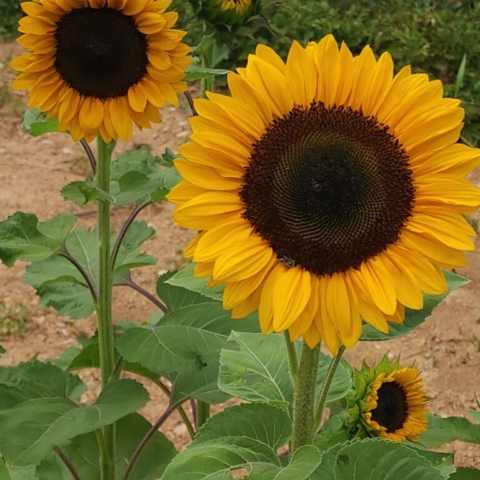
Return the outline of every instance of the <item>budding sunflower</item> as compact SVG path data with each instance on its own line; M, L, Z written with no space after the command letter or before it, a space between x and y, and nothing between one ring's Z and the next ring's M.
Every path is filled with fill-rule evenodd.
M198 12L199 16L213 25L217 28L231 30L241 26L250 18L254 15L258 13L260 1L256 0L202 0L200 3L200 8Z
M423 389L423 382L418 370L412 367L399 368L399 363L398 359L391 364L385 356L379 364L371 368L365 363L360 371L355 371L355 389L348 400L349 426L359 436L377 436L397 442L408 440L418 442L418 436L426 430L427 422L426 395Z

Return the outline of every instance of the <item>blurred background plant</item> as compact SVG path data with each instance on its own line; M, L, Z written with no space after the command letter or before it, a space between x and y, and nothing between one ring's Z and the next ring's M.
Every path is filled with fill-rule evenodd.
M353 53L357 55L365 44L370 44L377 55L387 50L391 52L397 69L411 63L415 72L426 72L433 78L440 78L445 84L446 95L460 97L466 110L466 126L463 132L464 141L476 146L480 144L480 49L480 3L472 0L390 0L384 3L373 0L261 0L255 12L261 12L268 24L255 15L253 21L247 21L238 33L243 37L228 50L224 45L225 52L217 52L218 68L232 68L243 64L258 42L267 43L284 56L292 40L296 39L304 44L310 40L317 40L331 31L339 41L346 41ZM212 0L174 0L172 7L179 12L180 27L188 31L186 42L192 45L199 45L205 27L195 14L201 4ZM18 0L0 0L0 37L7 40L17 36L16 23L21 14Z
M17 302L12 305L7 305L4 301L0 301L0 335L6 335L11 334L19 336L22 336L27 326L27 324L30 319L30 314L26 305L20 302Z

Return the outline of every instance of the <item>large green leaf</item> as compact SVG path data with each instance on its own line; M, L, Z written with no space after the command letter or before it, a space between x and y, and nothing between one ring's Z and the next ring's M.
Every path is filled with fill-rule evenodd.
M261 470L267 465L272 464L282 469L275 451L287 442L291 434L291 422L286 413L282 410L263 404L245 404L228 408L209 419L199 432L193 443L178 455L166 469L163 480L179 480L228 479L232 478L230 472L240 468L245 468L252 472L257 468ZM305 464L312 465L311 452L304 457Z
M162 433L157 431L152 437L142 452L129 476L129 480L154 480L159 479L168 464L176 454L174 446ZM122 480L126 466L138 445L152 426L141 415L134 413L123 418L116 423L116 480ZM67 444L60 447L68 458L81 478L87 480L101 480L98 445L94 433L88 433L74 438ZM39 480L71 480L71 475L57 455L49 454L37 468L36 475Z
M443 480L444 478L440 471L434 467L424 458L419 455L416 451L398 443L388 442L378 439L366 439L359 442L355 442L341 449L338 454L338 459L335 469L335 475L338 480L363 480L367 477L371 480L392 480L396 479L409 480Z
M469 422L466 418L460 417L453 417L443 418L429 413L428 418L428 427L426 432L421 435L420 442L426 446L435 448L454 440L459 440L480 445L480 425Z
M120 354L129 362L138 363L151 370L160 373L199 371L218 361L220 350L227 346L228 337L232 329L243 331L258 331L258 322L255 314L240 321L232 321L229 313L223 309L221 303L179 287L174 287L160 281L157 290L160 296L167 304L169 311L161 320L159 325L153 328L130 328L123 335L119 342L118 347ZM160 280L168 279L168 275Z
M311 477L311 480L399 480L444 480L445 478L440 469L435 467L415 449L410 448L403 444L377 439L364 439L364 440L349 442L345 445L336 446L325 454L320 465Z
M64 397L71 400L77 400L86 387L79 377L63 371L59 368L53 365L42 363L22 363L11 367L0 367L0 389L2 389L4 394L0 396L0 410L8 409L25 401L39 398ZM7 397L14 401L8 402Z
M271 334L267 336L262 334L233 332L229 338L237 344L238 350L226 349L222 351L220 359L221 369L220 367L219 385L222 390L231 395L250 401L256 401L268 403L281 408L288 408L293 402L293 387L290 376L285 340L282 335ZM337 370L331 384L327 398L327 403L343 398L351 389L351 376L347 369L340 365ZM320 354L319 367L317 377L317 392L325 377L331 360L330 356ZM299 350L301 341L297 344Z
M440 304L446 297L450 293L454 290L468 283L469 280L448 271L444 271L449 289L446 294L433 296L431 295L424 295L424 307L420 310L412 310L407 308L405 312L405 320L402 324L389 323L389 333L385 334L380 332L370 325L366 324L363 327L363 332L361 340L366 341L382 341L400 337L405 335L412 331L421 324L430 316L434 308Z
M50 257L62 249L62 242L72 227L75 222L75 217L70 215L61 215L39 225L37 217L33 214L29 214L18 212L0 223L0 258L6 266L12 266L17 260L32 261L40 261Z
M79 435L90 432L112 423L129 414L134 412L148 401L148 394L140 384L132 380L124 379L112 381L106 385L93 405L80 407L59 392L57 384L50 392L49 396L43 396L22 402L11 408L0 411L0 452L9 463L22 466L34 464L46 457L55 445L60 445Z

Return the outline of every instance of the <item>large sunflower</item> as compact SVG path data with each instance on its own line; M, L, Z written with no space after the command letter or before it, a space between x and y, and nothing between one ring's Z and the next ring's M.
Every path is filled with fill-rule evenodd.
M140 128L149 128L151 122L161 122L158 109L166 103L177 104L177 93L187 90L183 81L185 67L190 63L188 46L180 42L186 32L171 29L178 17L177 12L165 12L171 0L37 0L33 2L22 2L21 6L27 15L19 21L19 31L23 33L17 41L30 51L12 61L10 65L21 73L14 82L14 89L30 89L30 108L39 108L50 117L58 117L60 131L69 130L75 141L85 138L90 141L99 133L106 142L120 138L128 140L132 133L132 121Z
M398 368L398 361L391 365L385 357L378 366L372 369L365 365L361 371L356 373L356 385L361 387L357 393L361 420L366 430L370 436L379 436L386 439L400 442L405 440L418 441L418 436L427 430L427 400L423 385L423 381L417 369L412 367ZM361 382L357 377L362 377Z
M238 319L258 309L262 332L289 331L292 340L302 336L311 348L322 339L334 355L341 343L351 348L361 336L362 319L384 333L388 331L388 321L403 322L405 308L422 309L424 294L442 294L448 289L441 269L465 265L465 257L459 250L472 250L474 231L461 215L475 211L480 203L480 192L464 177L480 163L480 151L457 143L464 114L458 100L443 98L441 81L430 81L426 74L412 74L408 66L394 76L392 58L387 52L377 60L368 46L355 58L344 43L340 49L331 35L304 48L294 41L285 64L273 50L260 44L246 67L228 75L231 96L209 93L207 99L197 99L195 106L199 116L191 120L192 131L191 142L181 147L176 166L184 179L168 196L178 207L173 216L181 226L202 231L184 252L197 263L195 275L211 277L210 284L225 283L223 304Z

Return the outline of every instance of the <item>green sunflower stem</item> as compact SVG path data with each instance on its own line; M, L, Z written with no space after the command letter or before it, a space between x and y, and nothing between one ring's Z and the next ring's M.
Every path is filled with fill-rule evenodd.
M198 400L197 401L197 405L196 426L197 430L206 422L210 415L210 406L208 403Z
M342 357L345 350L345 348L342 344L336 356L332 358L331 362L328 369L326 376L322 385L317 404L315 415L315 432L321 424L322 417L326 402L327 395L332 381L334 376Z
M289 362L290 373L294 387L295 392L298 387L298 381L299 383L298 374L298 362L297 355L294 344L290 341L290 337L288 331L284 331L284 335L287 351Z
M298 383L295 387L294 407L293 418L293 435L291 445L292 452L305 445L312 445L315 431L314 426L314 412L315 394L316 378L318 367L320 348L320 344L313 349L311 349L304 343L301 355L298 373Z
M106 385L114 373L115 369L114 343L112 317L112 301L113 271L110 253L110 204L105 201L98 201L99 265L99 293L96 307L97 313L99 348L102 386ZM115 146L114 141L107 145L99 135L97 141L97 166L96 179L97 187L109 194L110 180L110 170L111 156ZM101 480L115 480L115 425L110 425L103 428L103 436L104 448L100 449L101 455Z

